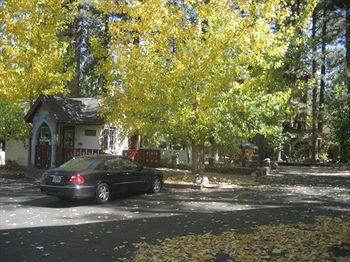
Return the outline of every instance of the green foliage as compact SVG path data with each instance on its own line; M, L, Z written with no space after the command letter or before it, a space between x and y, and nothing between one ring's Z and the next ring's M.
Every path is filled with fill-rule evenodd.
M17 1L2 1L0 8L0 23L1 27L0 48L0 95L11 101L18 102L30 102L37 98L41 93L52 94L64 92L66 83L72 77L70 68L66 68L65 60L68 44L64 39L59 38L59 34L64 31L69 22L72 18L73 10L69 7L61 8L66 1L62 0L39 0L30 1L21 0Z
M61 35L67 28L74 16L76 6L74 1L70 6L65 0L35 0L31 1L23 0L14 1L2 0L0 3L0 138L11 138L24 139L28 133L28 128L23 119L24 111L22 105L26 103L32 103L40 94L48 94L67 93L66 85L72 77L72 68L67 65L68 49L68 42Z
M5 140L12 138L24 141L28 138L29 132L29 126L23 120L24 115L24 111L23 107L19 104L12 103L6 101L0 97L0 139Z
M334 135L333 137L334 141L338 144L341 150L341 161L345 163L346 162L350 162L350 125L348 115L349 110L347 101L348 95L347 91L345 87L341 85L336 85L333 89L330 94L329 99L328 109L330 116L330 120L332 131Z
M250 138L258 133L266 135L277 132L287 109L286 105L290 99L291 88L286 81L280 81L279 75L290 40L295 33L295 26L287 21L291 14L284 1L272 0L262 2L250 1L234 1L234 8L230 8L224 1L211 1L206 4L201 1L192 1L186 5L180 4L169 5L168 1L160 0L152 0L130 5L123 3L114 6L110 1L99 7L106 12L123 13L129 20L115 19L110 24L110 29L113 36L110 45L110 59L103 65L108 81L108 91L104 97L104 114L108 120L123 127L125 133L139 133L150 135L161 133L171 139L181 137L189 142L202 143L214 139L219 144L230 143L233 137ZM307 21L315 1L307 1L296 18L303 25Z
M101 62L107 58L108 54L108 48L107 50L109 39L108 20L109 16L99 11L96 7L96 1L84 0L80 0L76 18L80 19L81 23L74 22L69 26L69 30L68 36L71 42L70 52L75 53L79 49L79 56L71 57L73 64L79 63L79 77L78 81L80 97L95 97L102 94L105 84L105 75L101 71ZM79 47L77 45L76 40L79 39Z
M203 144L213 140L215 145L228 150L236 150L231 146L233 139L248 139L259 133L268 136L279 134L279 127L288 114L290 98L300 91L301 87L290 79L297 78L286 69L298 69L301 59L296 64L295 54L302 56L304 49L300 51L305 41L304 32L316 0L296 1L269 0L263 2L239 0L230 5L220 0L204 2L200 0L186 2L161 0L139 1L132 5L125 2L86 0L82 1L50 0L17 1L1 0L0 6L0 90L2 119L0 128L2 137L23 137L26 132L21 105L26 102L30 103L41 94L69 94L69 84L76 73L74 24L78 16L82 19L81 29L79 86L82 96L95 96L104 92L104 116L110 121L122 127L125 135L142 133L151 143L172 143L182 147L194 142ZM5 125L12 119L13 127Z

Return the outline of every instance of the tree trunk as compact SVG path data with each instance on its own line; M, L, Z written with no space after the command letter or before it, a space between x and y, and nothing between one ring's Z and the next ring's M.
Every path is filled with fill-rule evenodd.
M137 135L137 137L135 149L138 150L142 147L141 140L141 135Z
M346 83L348 94L348 119L350 125L350 6L349 4L346 8Z
M74 56L75 70L75 74L72 83L72 88L71 93L72 97L79 97L80 95L80 82L82 74L81 69L82 56L83 36L83 18L81 14L79 13L76 18L74 25L74 50L75 54Z
M219 160L219 152L217 148L216 147L213 151L212 157L214 161L214 164L218 162Z
M194 141L192 141L192 174L202 174L204 167L203 163L204 147Z
M108 15L104 15L104 21L103 42L102 44L105 49L108 49L110 42L110 37L109 20L109 15L107 14ZM103 75L101 92L103 93L107 92L107 80L105 75ZM106 57L102 58L103 61L106 61L108 57L107 55Z
M345 37L346 45L345 43L346 49L346 83L348 96L347 100L348 106L347 123L348 129L348 134L350 134L350 85L350 5L349 3L346 7L346 32ZM345 158L350 156L350 138L349 138L343 147L342 154ZM350 159L346 159L346 161L350 161Z
M327 31L326 33L327 27L327 12L326 5L323 9L322 33L322 44L321 49L322 53L321 62L321 72L320 87L319 108L319 116L318 129L319 133L323 134L324 106L325 87L326 69L326 37Z
M219 158L218 146L217 145L214 138L212 138L209 140L211 145L210 152L209 164L210 166L214 166L216 162L217 163L219 159Z
M313 83L312 96L312 129L311 146L312 160L314 161L316 160L317 148L317 130L316 126L317 122L317 83ZM312 79L316 79L317 62L316 59L317 46L316 39L316 26L317 21L316 17L316 13L314 11L312 18L312 71Z
M187 164L190 164L191 160L191 157L192 151L190 146L186 146L186 152L187 160Z
M254 136L252 140L253 144L255 144L258 148L258 165L261 166L266 156L265 155L265 137L263 135L259 134L258 134Z
M300 128L302 131L306 131L307 127L307 124L308 110L306 109L304 109L300 115L299 124L300 122ZM305 108L307 107L308 99L308 90L306 90L302 95L300 100L303 105Z

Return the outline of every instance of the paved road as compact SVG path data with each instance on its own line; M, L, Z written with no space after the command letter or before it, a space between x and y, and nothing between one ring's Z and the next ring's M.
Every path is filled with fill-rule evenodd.
M313 222L318 215L338 216L350 213L350 172L336 172L329 170L288 168L280 170L278 175L260 178L238 177L233 185L202 191L191 185L167 185L162 193L157 195L143 194L116 197L113 201L105 205L96 205L88 201L66 202L40 194L36 185L27 181L0 178L0 261L106 261L130 258L134 249L133 244L141 242L158 243L167 238L180 235L199 234L208 232L217 233L233 229L243 232L249 232L255 225L304 222Z

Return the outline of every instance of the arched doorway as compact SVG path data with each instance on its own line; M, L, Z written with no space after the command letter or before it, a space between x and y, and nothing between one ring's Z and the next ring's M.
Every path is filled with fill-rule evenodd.
M39 128L37 137L36 150L35 166L40 167L49 168L51 165L51 159L52 135L51 131L48 125L44 122Z

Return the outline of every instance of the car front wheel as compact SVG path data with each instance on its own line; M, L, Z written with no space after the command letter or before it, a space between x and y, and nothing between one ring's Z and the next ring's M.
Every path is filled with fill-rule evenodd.
M161 191L162 187L162 181L159 176L155 176L152 181L151 192L152 193L159 193Z
M102 203L100 204L107 203L109 201L111 196L110 189L109 185L105 183L100 183L96 190L96 196L95 196L97 203Z

